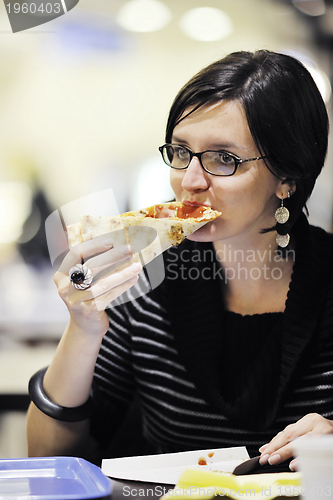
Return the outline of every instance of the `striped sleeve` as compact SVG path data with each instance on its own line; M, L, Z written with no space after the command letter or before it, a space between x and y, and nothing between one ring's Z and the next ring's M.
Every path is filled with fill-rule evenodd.
M107 308L107 312L109 317L109 329L103 339L99 354L95 365L94 384L98 391L99 401L98 412L91 418L90 425L90 433L98 443L101 449L106 448L116 433L125 415L134 396L135 390L135 385L131 357L131 340L127 310L123 304L119 306Z

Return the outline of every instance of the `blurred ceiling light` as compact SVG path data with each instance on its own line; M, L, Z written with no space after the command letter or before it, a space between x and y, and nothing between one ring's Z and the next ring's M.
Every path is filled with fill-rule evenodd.
M329 106L331 102L332 96L332 89L330 81L324 70L319 66L309 57L297 51L292 50L290 51L286 51L285 53L294 57L302 62L302 63L310 73L316 84L319 90L326 105Z
M183 15L180 21L180 27L186 35L193 39L201 41L217 41L226 38L232 34L234 30L233 24L229 16L223 11L219 9L210 7L202 7L198 8L195 8L188 11Z
M32 196L32 191L27 185L21 182L2 182L0 185L0 244L7 244L17 241L22 232L23 225L31 210Z
M169 8L163 3L158 0L131 0L126 3L123 6L120 10L116 18L117 23L123 28L130 31L141 32L150 32L159 30L166 26L172 17Z
M303 13L313 17L320 16L325 14L326 10L325 0L292 0L293 5L299 10Z
M307 68L311 74L319 90L326 105L329 105L332 95L332 91L330 82L328 77L324 71L319 67L315 65L307 65L307 63L303 63Z

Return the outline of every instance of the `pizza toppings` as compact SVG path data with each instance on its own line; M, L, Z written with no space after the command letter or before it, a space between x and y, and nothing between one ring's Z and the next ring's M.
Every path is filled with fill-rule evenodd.
M172 246L176 246L180 244L185 238L182 226L180 223L172 225L170 231L170 235L172 242Z
M204 216L204 212L208 210L206 206L196 206L182 205L184 206L178 208L177 213L177 217L184 219L191 218L199 218Z
M210 212L214 212L209 207L202 205L198 205L194 206L176 202L174 203L156 205L152 206L147 209L140 211L145 217L154 218L163 218L182 219L182 220L191 218L198 219L205 218Z

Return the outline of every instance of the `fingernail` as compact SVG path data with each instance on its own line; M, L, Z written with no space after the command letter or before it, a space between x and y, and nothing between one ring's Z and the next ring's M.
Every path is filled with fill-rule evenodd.
M268 445L269 443L262 445L259 449L258 451L261 453Z
M264 465L268 462L269 456L269 454L266 454L262 456L259 460L260 465Z
M128 280L128 282L133 283L135 283L137 281L138 277L137 275L133 277Z
M278 454L274 454L276 455L272 455L268 460L268 462L271 466L272 465L278 464L281 460L281 456Z
M135 263L130 266L130 268L131 272L136 273L138 273L142 268L141 264L137 263Z
M291 461L289 465L289 469L294 472L295 471L297 470L297 459L295 459Z
M108 247L113 246L114 242L113 243L113 239L109 238L107 238L103 240L103 244Z

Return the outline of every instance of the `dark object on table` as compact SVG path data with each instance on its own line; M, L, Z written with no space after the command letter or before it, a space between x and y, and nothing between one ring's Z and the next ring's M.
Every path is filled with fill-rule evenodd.
M258 474L265 473L290 472L289 465L290 461L289 460L276 465L271 465L267 464L263 465L260 465L259 460L260 456L256 456L242 463L235 468L233 472L234 475Z

